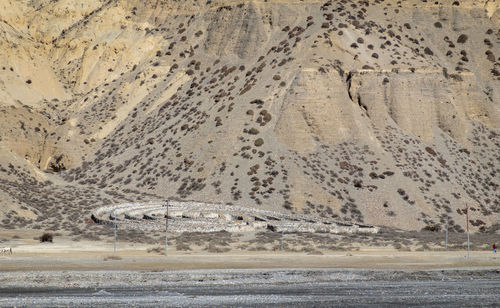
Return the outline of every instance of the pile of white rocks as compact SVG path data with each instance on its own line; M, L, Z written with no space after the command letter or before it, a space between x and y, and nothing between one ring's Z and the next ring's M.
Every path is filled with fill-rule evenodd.
M204 203L200 202L152 201L144 203L125 203L98 208L93 212L91 217L96 223L112 225L117 224L120 228L150 230L165 230L168 207L168 229L177 232L214 232L218 231L237 232L249 232L269 230L276 232L312 232L335 233L377 233L379 228L367 225L345 223L317 217L263 210L233 205Z

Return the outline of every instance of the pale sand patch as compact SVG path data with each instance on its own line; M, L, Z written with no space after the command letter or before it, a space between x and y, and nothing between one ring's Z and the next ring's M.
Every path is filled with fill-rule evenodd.
M113 254L113 243L83 241L79 242L65 241L54 243L39 243L32 240L13 247L14 255L0 256L0 270L5 271L102 270L118 270L157 271L191 269L211 269L292 268L336 268L416 270L446 268L500 268L500 258L489 251L471 251L471 259L467 259L467 251L424 251L414 252L398 251L393 249L363 248L357 251L344 251L340 252L324 251L322 255L284 252L279 251L267 252L232 251L225 253L209 253L202 251L197 246L192 252L176 251L174 245L169 246L166 256L156 253L146 252L152 245L120 243L117 246L117 253Z

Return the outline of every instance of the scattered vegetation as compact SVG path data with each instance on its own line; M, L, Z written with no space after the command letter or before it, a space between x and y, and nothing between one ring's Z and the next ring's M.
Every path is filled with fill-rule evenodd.
M46 233L48 232L44 233L39 237L39 240L41 243L48 242L52 243L53 241L53 237L54 237L52 233Z

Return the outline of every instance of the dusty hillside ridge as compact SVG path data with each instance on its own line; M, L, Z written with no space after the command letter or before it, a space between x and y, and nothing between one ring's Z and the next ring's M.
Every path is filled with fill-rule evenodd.
M64 230L77 234L88 228L86 222L94 208L122 202L170 199L220 203L329 218L334 220L414 230L442 225L448 215L452 231L463 232L466 223L465 208L469 206L471 230L485 232L498 230L500 205L500 13L498 1L447 0L235 1L178 1L72 0L5 0L0 5L0 228L22 228Z

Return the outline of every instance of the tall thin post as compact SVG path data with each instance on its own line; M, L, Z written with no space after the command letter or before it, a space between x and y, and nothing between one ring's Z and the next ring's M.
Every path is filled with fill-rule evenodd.
M470 241L469 224L469 217L468 206L466 206L466 211L467 227L467 250L468 254L467 255L469 259L470 257Z
M468 231L467 234L467 243L468 255L468 259L470 259L470 235Z
M448 245L448 220L449 218L447 213L446 220L446 231L445 244L445 248L447 251Z
M281 251L283 251L284 247L284 232L282 229L281 236Z
M164 253L166 257L167 255L167 251L168 235L168 213L169 205L167 200L166 205L167 208L166 213L166 219L165 236L165 246Z
M112 217L114 221L114 254L116 254L116 250L117 234L117 224L116 219L115 212L113 209L112 216Z
M116 250L117 234L117 225L115 220L114 231L114 254L116 254Z

